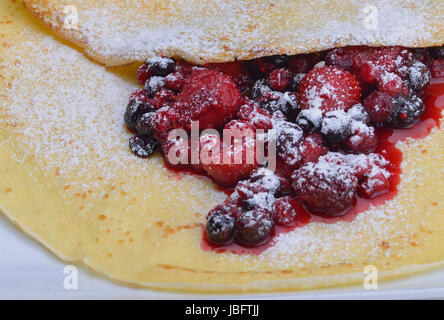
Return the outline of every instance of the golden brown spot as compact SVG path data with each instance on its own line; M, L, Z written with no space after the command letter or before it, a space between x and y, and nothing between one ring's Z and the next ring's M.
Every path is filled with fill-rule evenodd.
M70 189L71 186L69 185L65 185L64 188L64 190L66 190Z
M101 215L98 215L98 219L101 221L102 221L106 220L107 216L103 214L99 214Z
M156 224L158 227L162 227L164 223L163 221L157 221Z
M107 194L105 194L104 197L106 199L110 196Z
M126 241L122 239L120 240L118 240L119 245L120 244L122 244Z
M112 254L110 253L108 253L108 257L112 258Z
M427 150L425 149L423 150L422 151L423 154L427 153Z
M81 197L83 199L81 200L86 200L87 198L87 196L84 192Z
M126 231L125 234L126 235L130 235L131 232L130 231Z
M436 202L432 202L433 207L434 206L437 206L439 204Z
M383 240L380 244L384 249L388 249L390 247L389 243L388 243L384 241Z
M414 241L413 241L409 244L412 244L410 245L414 247L418 246L418 243Z
M80 210L84 210L85 208L86 207L82 206L78 209Z
M12 188L6 188L6 192L8 193L12 192Z

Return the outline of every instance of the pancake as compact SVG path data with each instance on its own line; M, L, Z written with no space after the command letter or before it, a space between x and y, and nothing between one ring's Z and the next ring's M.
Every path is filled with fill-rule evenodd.
M202 230L207 212L226 197L209 179L166 170L160 154L148 159L137 159L128 149L127 141L129 134L123 124L123 114L130 89L136 85L133 66L109 70L92 62L68 44L53 37L50 31L38 24L19 2L3 1L0 5L2 14L0 22L0 161L0 211L24 232L29 234L65 261L78 261L116 281L130 285L172 290L215 292L244 292L289 290L324 287L364 281L364 267L371 264L378 268L380 280L398 277L440 266L444 260L444 205L441 182L444 177L444 135L436 128L424 139L407 141L398 145L404 154L399 192L396 198L357 216L353 221L330 224L312 223L277 237L275 245L258 255L240 255L201 250Z
M353 0L325 1L299 1L283 0L279 1L243 0L239 1L153 0L148 1L96 0L92 1L72 0L25 0L26 7L58 34L82 47L88 56L108 66L124 65L136 61L142 61L157 54L182 58L194 63L223 62L249 59L276 54L293 54L319 51L330 48L351 45L370 45L377 46L402 45L408 47L424 47L444 44L444 2L431 0L423 1L381 0L373 1L370 7L366 1ZM76 23L64 28L66 16L69 20L76 15Z

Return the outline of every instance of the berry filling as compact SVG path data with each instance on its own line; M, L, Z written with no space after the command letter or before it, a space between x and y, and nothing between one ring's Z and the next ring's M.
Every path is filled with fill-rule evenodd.
M424 137L434 126L438 126L443 106L444 48L414 49L399 47L361 47L339 48L320 53L290 56L280 55L245 61L198 66L164 57L149 58L137 71L138 80L143 89L137 89L131 94L124 118L127 127L136 134L129 141L130 148L138 157L148 157L159 147L169 167L207 175L230 192L226 200L209 212L204 233L203 248L222 251L257 253L272 245L274 235L313 221L331 223L340 220L349 220L372 205L381 204L395 196L400 177L402 154L395 146L396 142L406 137ZM185 133L185 137L171 136L175 129ZM197 139L192 133L197 131Z

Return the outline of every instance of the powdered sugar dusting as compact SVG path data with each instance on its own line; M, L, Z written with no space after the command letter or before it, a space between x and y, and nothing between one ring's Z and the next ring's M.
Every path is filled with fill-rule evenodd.
M253 1L249 0L233 1L201 1L179 0L163 2L152 2L129 0L124 2L115 0L108 1L106 6L102 8L102 2L89 2L78 0L69 2L78 8L79 16L79 30L62 30L65 35L73 36L84 45L88 54L107 64L124 64L135 60L141 61L161 53L171 56L178 56L196 63L231 61L236 59L248 59L280 53L291 54L322 50L338 46L355 45L398 45L411 46L439 45L444 41L440 14L444 11L441 1L400 1L378 0L370 3L377 9L378 24L376 28L366 28L365 21L369 20L363 2L356 0L348 0L338 1L327 6L323 1L301 1L277 0ZM34 0L24 0L28 7L35 11ZM63 17L63 6L59 6L57 13ZM47 18L49 23L63 20ZM59 4L58 0L53 0L49 3Z
M132 154L127 143L130 135L123 122L123 114L128 101L128 96L136 84L128 81L108 70L85 59L81 53L63 45L50 36L42 36L26 28L22 32L30 40L10 47L8 54L18 62L13 66L9 65L3 70L9 70L12 74L2 74L13 79L9 88L5 88L9 102L3 107L1 121L14 122L15 126L9 126L11 135L7 142L15 149L16 161L23 161L30 158L38 165L38 170L46 176L57 176L59 182L71 192L87 193L90 198L102 199L108 186L116 186L124 176L126 182L117 187L123 192L116 195L121 196L130 189L130 180L147 185L140 190L140 196L149 199L152 195L154 182L158 190L171 183L161 155L146 159L139 159ZM206 188L200 183L191 184L184 190L179 190L165 196L171 206L180 206L183 201L189 201L189 193L200 194L204 191L207 204L204 208L190 200L193 211L204 214L215 203L221 202L225 197L223 193L210 188ZM183 175L183 181L197 179L190 176ZM196 218L190 215L190 221ZM126 195L127 199L134 195Z

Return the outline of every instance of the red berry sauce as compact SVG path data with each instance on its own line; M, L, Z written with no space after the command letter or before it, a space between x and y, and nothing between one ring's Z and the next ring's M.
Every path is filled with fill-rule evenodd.
M258 164L186 164L172 165L165 161L167 167L179 180L183 173L209 177L228 196L227 200L210 211L201 244L203 250L257 255L275 244L276 236L312 222L331 223L349 221L373 205L380 205L396 196L401 176L402 153L395 144L408 138L421 139L428 135L433 128L439 127L444 107L444 79L440 72L443 58L439 50L395 47L372 48L368 47L344 47L317 54L290 56L274 56L248 61L197 66L163 57L149 59L139 70L138 77L145 90L138 90L137 100L133 94L127 107L125 121L128 127L138 134L130 139L130 147L137 156L150 156L159 145L165 156L180 140L168 140L167 135L170 129L181 128L189 131L192 121L199 120L202 129L275 129L277 133L277 167L275 172L259 169ZM180 148L190 153L193 146L188 138ZM200 138L199 147L203 149L210 136ZM243 149L232 149L239 153Z

